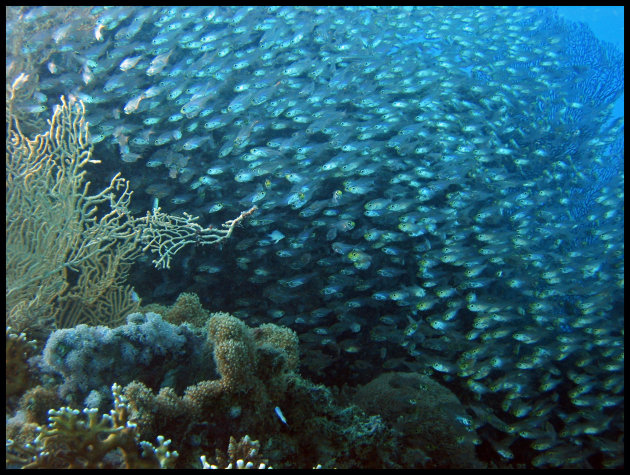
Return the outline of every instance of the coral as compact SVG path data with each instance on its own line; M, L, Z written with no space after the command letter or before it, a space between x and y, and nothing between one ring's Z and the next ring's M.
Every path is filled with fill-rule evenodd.
M92 158L92 149L83 103L67 100L62 97L49 123L49 130L30 139L22 133L17 117L12 114L9 100L7 120L6 239L6 273L7 321L19 329L48 326L50 317L56 318L60 312L58 299L72 299L78 306L91 305L112 287L121 286L126 276L126 265L136 257L137 232L125 213L131 194L129 183L117 174L106 188L95 194L88 194L89 184L86 179L86 166L101 162ZM70 278L68 268L77 273L77 278ZM28 81L28 75L21 82Z
M185 325L176 326L162 320L161 316L153 313L136 313L128 316L126 325L114 328L80 325L75 328L58 330L51 334L44 349L45 369L62 375L64 379L60 391L67 401L78 405L92 391L99 391L107 400L108 388L115 381L125 384L138 379L153 388L168 386L181 390L192 383L214 376L213 370L205 364L210 354L201 331ZM96 400L96 394L91 394L90 400Z
M135 381L125 387L123 393L130 401L129 405L135 423L137 423L139 436L144 439L150 439L155 434L162 434L172 440L177 447L183 446L187 438L192 436L197 428L195 424L200 418L199 410L190 400L181 398L170 387L162 388L156 395L142 383Z
M198 224L199 217L184 212L182 216L170 215L161 211L159 207L147 212L146 216L136 220L141 226L141 238L144 245L143 252L149 250L159 256L153 262L156 268L170 268L170 263L173 256L188 244L203 245L217 244L229 238L235 227L257 210L257 206L252 206L249 210L241 212L239 216L224 223L219 227L209 226L204 228Z
M6 355L6 398L21 394L31 384L33 379L29 371L29 367L27 360L34 352L36 345L34 341L28 341L24 333L15 334L10 327L6 327L6 343L5 347Z
M214 349L214 359L218 371L221 376L221 384L227 391L248 391L256 382L254 378L254 372L256 365L256 360L253 341L248 327L237 318L225 313L214 313L208 324L208 338Z
M407 462L411 466L420 466L425 454L401 449L401 435L421 447L421 437L405 426L405 420L393 417L390 413L379 414L369 405L371 415L367 415L357 406L341 407L327 387L314 384L298 375L299 352L297 335L292 330L270 324L252 328L228 313L213 313L205 329L194 329L186 324L176 326L161 319L158 314L130 314L127 325L115 328L81 326L52 333L45 350L45 361L65 378L61 389L67 400L79 400L89 394L85 401L97 406L108 400L101 386L120 377L125 380L125 416L138 439L153 440L159 434L172 441L179 454L178 467L198 467L200 456L222 450L232 443L228 456L217 461L218 466L255 464L235 442L247 434L251 440L265 441L259 448L274 467L310 468L319 464L326 468L396 468ZM66 410L53 413L55 423L66 428L87 417L86 427L102 430L105 439L113 435L107 419L98 421L95 409L85 409L82 413ZM21 443L22 459L32 450ZM384 405L392 403L376 394L374 398ZM22 426L28 435L28 422L22 419ZM441 439L446 446L451 442L445 435ZM34 407L32 412L41 414L42 407ZM181 367L188 377L178 376ZM153 452L166 451L165 446ZM363 399L370 400L369 392Z
M119 449L122 454L122 466L126 468L166 468L172 466L177 458L178 454L167 449L171 442L158 435L158 448L145 441L139 441L135 424L129 422L126 398L120 393L121 387L115 384L111 388L114 399L114 409L100 417L97 410L86 408L81 411L65 407L58 410L49 410L49 425L37 428L38 434L33 444L16 444L16 440L9 440L8 457L15 463L24 463L23 468L114 468L120 465L113 453Z
M261 468L265 468L267 464L267 460L261 458L260 453L260 442L252 440L247 434L238 441L234 437L230 437L227 453L216 450L216 465L208 465L209 468L252 468L256 467ZM205 457L202 457L202 465L205 461Z
M475 454L473 442L474 434L463 424L468 418L466 411L457 398L452 392L423 374L392 372L383 374L358 390L354 399L355 403L369 414L378 414L389 424L404 435L406 442L403 446L415 448L412 453L404 454L406 466L423 466L437 468L468 468L480 466Z
M49 122L49 129L32 139L23 134L13 105L19 90L29 85L29 75L21 73L7 90L6 229L6 281L7 321L21 331L29 327L46 327L48 318L54 318L58 328L100 318L102 323L123 317L118 311L108 315L98 311L109 307L134 308L130 289L125 283L130 266L140 254L140 249L159 255L153 262L157 268L168 268L174 255L189 244L202 245L217 244L229 238L236 227L257 210L256 205L218 227L202 227L197 222L200 218L184 212L184 217L168 215L155 208L142 217L135 217L129 212L131 193L128 181L117 172L106 188L95 194L88 194L89 184L86 175L88 165L102 163L92 158L93 150L84 104L73 97L67 102L63 95Z
M41 428L38 424L26 422L19 416L23 415L18 412L16 416L6 420L6 468L21 468L27 464L32 462L38 455L38 450L34 442L38 435Z
M202 327L207 324L209 316L209 312L203 308L198 296L193 293L181 293L178 297L173 305L169 307L162 313L164 320L177 325L184 323L188 323L196 327Z
M26 391L19 401L19 408L24 414L25 421L31 423L44 424L48 417L48 410L53 407L61 407L62 401L56 390L42 386L37 386Z
M298 353L299 341L297 335L294 331L288 328L279 326L272 324L263 324L254 330L254 337L259 347L267 346L274 349L281 351L285 358L285 363L283 366L283 371L297 372L299 364L299 351Z
M326 387L309 382L296 374L299 364L297 335L290 329L268 324L252 329L237 318L226 313L214 313L208 324L208 341L212 348L220 379L203 381L188 387L181 398L164 389L157 395L140 383L132 383L125 388L132 416L144 438L159 432L175 441L184 467L197 464L200 456L225 447L233 438L247 434L265 441L264 452L275 468L294 467L310 468L320 463L327 467L399 467L393 459L395 436L378 416L366 416L358 407L342 408L336 405L330 392ZM216 462L220 467L236 462L240 456Z
M237 318L225 313L214 313L208 324L208 338L214 349L214 356L218 371L221 376L221 383L227 389L247 390L259 379L267 382L267 388L282 384L284 380L280 376L289 375L298 371L299 359L297 334L291 329L271 324L264 324L251 330Z

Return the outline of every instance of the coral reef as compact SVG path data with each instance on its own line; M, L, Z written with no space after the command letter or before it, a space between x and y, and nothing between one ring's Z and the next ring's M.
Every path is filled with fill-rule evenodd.
M38 433L33 444L16 444L14 439L9 438L7 446L7 462L23 464L23 468L117 468L121 466L125 468L167 468L172 466L178 454L167 449L171 442L161 436L157 436L158 448L145 441L139 441L135 424L130 422L126 398L120 393L121 387L115 384L111 388L114 399L114 409L100 417L97 410L86 408L81 411L65 407L58 410L50 409L48 426L37 426L34 432L33 425L29 426L29 431ZM118 458L118 450L122 456L122 460Z
M41 366L64 377L61 386L37 386L23 395L18 412L7 425L7 435L13 441L8 459L21 466L88 467L170 465L178 468L210 466L206 458L215 453L214 466L272 466L276 468L373 468L477 466L470 434L455 418L466 414L456 397L442 386L421 375L396 373L379 378L357 392L357 405L342 405L327 387L315 384L299 375L299 342L295 331L269 323L252 328L229 313L213 313L205 328L195 328L186 323L177 325L164 321L159 314L129 314L126 325L115 328L79 326L54 332L47 341ZM97 411L108 403L112 382L115 409L101 418ZM84 409L46 410L61 405L61 397L75 407L83 401ZM156 448L144 441L157 439L160 446ZM169 443L177 453L177 458L169 454ZM121 391L117 381L126 385ZM43 429L47 412L49 421Z
M159 432L173 439L182 455L182 459L192 463L202 454L211 453L217 448L227 446L230 436L250 433L262 438L281 430L283 426L275 411L276 407L285 407L289 383L302 381L296 373L299 360L297 335L291 330L273 325L264 325L252 330L240 320L226 313L214 313L208 324L208 346L213 349L213 360L220 378L216 380L206 380L187 388L183 397L179 398L169 388L164 388L156 395L140 382L131 383L124 389L131 402L132 413L143 435ZM202 434L212 435L210 440Z
M206 463L206 456L201 457L204 468L252 468L257 467L261 469L266 468L266 460L262 459L260 455L260 442L253 440L246 434L241 440L237 441L234 437L230 437L229 445L226 453L216 450L216 465L210 465Z
M7 322L20 330L49 328L51 318L59 327L89 320L86 315L79 316L84 308L94 306L99 299L121 289L129 290L124 284L130 263L137 257L137 233L126 213L131 193L128 182L117 174L103 190L90 195L86 171L87 165L102 163L92 157L93 146L91 142L83 104L72 99L61 98L61 106L57 106L46 130L31 139L22 133L17 117L10 111L14 90L29 80L29 76L22 75L20 80L13 83L11 97L7 99L6 222L6 276ZM121 316L99 314L106 322ZM67 322L68 313L74 315L73 321ZM60 305L63 301L67 304L62 313Z
M370 468L421 466L426 458L425 453L408 451L401 456L402 450L397 447L401 434L390 427L380 415L367 415L356 406L342 407L334 399L328 388L311 383L297 374L299 360L297 335L291 330L271 324L250 328L237 318L226 313L214 313L208 324L208 341L212 348L219 379L203 381L187 388L183 397L178 397L172 391L163 389L157 395L140 383L132 383L124 389L129 398L132 417L138 424L141 436L147 438L156 432L171 438L180 455L178 462L182 466L196 465L200 457L226 446L235 437L247 435L263 441L262 451L270 464L277 468L289 467L310 468L321 463L325 467L349 468L353 467ZM435 399L442 396L455 397L434 382L429 390L436 391ZM225 466L238 459L217 461L217 466Z
M135 313L127 316L127 324L115 328L81 325L74 328L58 330L51 334L44 349L43 358L44 369L61 375L64 380L59 391L68 403L78 404L89 398L88 407L103 407L100 401L108 398L110 385L114 382L125 385L137 379L154 388L165 386L182 389L195 382L212 376L212 372L205 372L203 362L209 355L202 332L184 324L177 326L163 321L160 315L149 312L145 314Z
M248 431L276 467L322 462L327 466L463 466L473 447L487 464L534 467L611 467L624 465L624 179L624 51L557 9L534 7L402 7L43 6L6 7L6 318L23 341L7 341L7 406L11 423L26 429L48 424L48 408L109 409L111 382L126 384L147 441L165 428L181 452L180 467L198 465L195 453L212 454ZM193 296L183 296L161 322L145 315L127 328L143 338L106 331L79 330L58 338L45 374L38 374L24 340L45 341L53 330L84 324L117 327L138 310L140 297L168 304L179 291L196 291L213 309L226 311L248 324L221 317L211 324ZM426 374L458 395L468 414L447 403L473 431L436 433L441 426L456 429L438 401L452 397L427 381L431 399L411 376L375 381L363 398L370 415L339 403L334 387L363 385L387 370ZM618 10L607 10L600 19L611 34ZM258 325L271 322L299 332L302 366L293 332ZM388 403L381 408L372 403L370 389ZM194 337L181 342L185 321ZM590 9L588 23L600 16L602 10ZM306 379L330 386L333 396ZM247 220L249 233L234 229Z
M457 397L449 390L425 375L414 373L391 372L382 374L378 377L358 390L353 401L368 413L381 415L386 423L402 434L406 453L402 456L415 461L419 457L426 456L425 467L430 468L480 468L481 466L475 455L474 444L475 436L474 431L465 424L471 419Z
M10 327L6 327L6 342L5 346L6 358L6 394L7 398L12 396L21 394L32 382L33 377L29 370L27 359L33 355L36 346L34 341L28 341L24 333L15 334Z
M168 307L160 304L151 304L142 308L144 312L150 311L162 315L164 320L173 324L178 325L184 323L188 323L196 327L203 327L207 322L210 316L209 312L202 307L199 297L193 293L181 293L177 298L174 304Z
M158 314L130 314L128 324L114 329L82 326L53 332L44 352L48 370L53 369L65 378L59 390L67 401L77 403L84 399L87 406L102 406L107 399L102 387L112 381L125 381L124 395L129 401L130 418L137 426L136 431L140 439L154 440L158 433L169 439L181 455L177 463L180 467L199 466L199 457L227 447L231 437L239 438L247 434L265 442L265 451L274 467L296 466L310 468L323 461L325 466L367 466L394 466L388 461L389 451L378 448L391 447L391 432L377 416L367 417L357 408L341 408L336 405L329 390L301 378L298 373L299 357L297 336L292 330L270 324L251 329L234 316L224 313L214 313L207 326L207 340L185 324L177 326L163 321ZM183 367L191 378L185 391L172 385L168 376L175 367ZM381 450L376 456L369 452ZM193 383L205 374L201 382Z

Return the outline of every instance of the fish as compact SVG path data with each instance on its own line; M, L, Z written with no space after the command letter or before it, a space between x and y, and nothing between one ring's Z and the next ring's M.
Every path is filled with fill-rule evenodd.
M138 56L126 58L120 63L119 68L123 71L127 71L135 67L143 57L143 55L138 55Z
M281 240L285 238L285 235L281 232L277 230L274 230L272 233L268 234L268 237L272 240L273 240L276 245L280 240Z
M145 97L144 93L141 94L129 100L125 105L123 109L126 114L130 114L137 111L138 107L139 107L140 103Z
M386 370L422 372L455 391L472 421L466 444L479 437L485 464L532 467L623 466L623 356L624 252L624 120L611 113L624 85L623 53L613 45L601 42L587 27L568 21L551 9L527 7L196 7L80 7L73 16L59 7L7 7L7 82L18 90L16 106L31 120L42 120L64 90L85 103L94 158L102 161L94 174L124 172L132 182L134 209L150 208L154 197L166 211L196 215L204 228L237 215L255 202L263 212L235 230L221 249L183 248L179 270L161 274L163 285L175 289L202 288L213 308L247 315L248 322L284 324L300 334L301 374L319 373L324 384L356 386ZM130 283L146 303L154 299L151 264L138 258ZM333 372L315 370L321 352L335 360ZM29 41L19 41L20 32L29 33Z
M161 72L167 65L169 59L175 50L172 49L167 52L158 55L154 57L151 61L149 68L146 70L146 74L150 76L156 75Z

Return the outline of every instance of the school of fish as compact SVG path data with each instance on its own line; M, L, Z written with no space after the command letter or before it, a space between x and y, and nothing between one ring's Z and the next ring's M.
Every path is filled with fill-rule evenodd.
M38 86L30 102L21 105L31 118L47 117L62 94L85 102L100 173L121 171L133 183L135 212L144 212L156 203L172 214L185 211L215 225L256 204L258 212L219 250L190 248L168 272L151 270L149 258L139 264L133 284L143 299L171 301L181 291L195 291L212 310L228 311L254 325L268 320L297 330L308 376L330 385L363 384L385 371L414 371L428 374L455 391L469 412L470 437L488 462L513 467L618 467L624 465L624 239L623 118L611 118L611 110L624 88L623 53L596 39L586 26L565 21L549 8L447 7L123 7L35 7L7 11L7 82L28 57L37 59ZM12 35L29 33L19 52L11 47Z

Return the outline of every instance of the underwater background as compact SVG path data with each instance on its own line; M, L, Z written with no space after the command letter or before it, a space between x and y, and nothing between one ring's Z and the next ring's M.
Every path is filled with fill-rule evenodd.
M624 463L624 204L623 40L623 10L492 7L121 7L7 7L7 467L190 467L262 464L280 468L623 467Z

